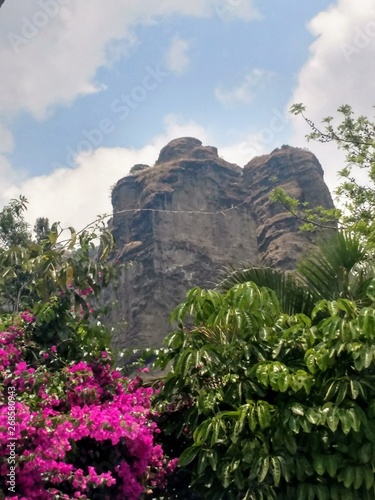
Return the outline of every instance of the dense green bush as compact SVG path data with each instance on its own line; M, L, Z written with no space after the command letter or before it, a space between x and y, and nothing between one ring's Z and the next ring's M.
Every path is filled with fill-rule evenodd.
M276 294L269 289L257 287L254 283L247 282L232 287L225 293L195 288L188 293L186 301L172 314L180 327L167 338L167 351L158 359L159 366L171 366L159 397L159 407L163 409L165 420L161 422L166 441L184 449L180 456L180 472L191 475L193 489L199 498L222 499L354 499L373 499L375 494L375 310L373 306L359 308L350 299L320 300L310 316L302 314L287 315L281 312ZM370 302L375 300L374 283L366 291Z

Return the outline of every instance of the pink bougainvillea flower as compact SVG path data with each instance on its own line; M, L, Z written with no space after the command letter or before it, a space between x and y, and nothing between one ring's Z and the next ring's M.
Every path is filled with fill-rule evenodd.
M130 381L110 366L111 356L104 350L101 357L90 362L79 361L57 371L50 371L46 353L41 352L38 366L30 366L25 348L28 332L17 326L0 333L0 363L2 367L0 381L14 397L14 449L15 471L17 479L17 494L5 498L18 500L91 499L96 489L100 487L104 498L138 500L146 490L163 483L166 474L174 469L177 461L167 461L161 448L154 440L159 430L153 420L151 405L152 389L143 387L140 377ZM6 490L9 451L6 447L9 443L9 405L0 396L0 490ZM32 315L27 311L20 316L26 323L30 323ZM106 464L105 473L97 464ZM49 349L56 354L57 347L53 346Z

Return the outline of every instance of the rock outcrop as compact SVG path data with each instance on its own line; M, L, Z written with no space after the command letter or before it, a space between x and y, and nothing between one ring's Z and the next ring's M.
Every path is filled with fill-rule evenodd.
M204 146L196 138L181 138L173 141L163 148L154 167L137 165L129 175L118 181L112 193L114 216L111 224L120 260L134 263L123 275L117 294L118 305L114 311L113 324L127 324L122 328L114 328L113 347L119 348L159 346L170 329L168 318L171 311L184 297L187 290L193 286L212 287L224 266L248 262L257 263L264 262L285 269L291 269L309 242L308 236L297 231L300 223L278 204L270 202L269 195L276 186L283 187L288 193L300 199L329 208L333 207L332 199L323 180L323 171L317 159L310 152L290 147L284 147L264 156L252 159L243 169L219 157L216 147Z
M327 208L334 208L330 193L323 179L323 170L318 160L310 151L284 146L269 154L254 158L243 168L243 182L257 225L257 237L259 253L264 261L273 266L284 269L293 269L298 260L305 249L310 237L305 233L300 232L301 221L283 209L280 204L270 202L270 194L275 187L281 187L288 194L302 203L307 202L309 207L320 206Z

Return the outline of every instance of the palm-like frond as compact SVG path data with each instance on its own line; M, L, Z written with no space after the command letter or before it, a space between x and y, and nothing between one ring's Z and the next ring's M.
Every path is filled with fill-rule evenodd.
M243 269L233 269L216 287L222 291L226 291L235 285L247 282L255 282L257 286L269 288L275 292L280 302L280 307L283 312L290 315L298 312L307 314L312 311L315 302L315 298L310 292L298 279L297 275L268 267L254 267L256 266Z
M239 283L253 282L260 287L267 287L275 292L280 302L281 311L289 315L299 313L310 314L316 302L321 299L334 300L340 298L347 298L356 302L362 307L374 302L371 297L375 297L375 266L369 255L367 248L359 237L348 232L338 231L331 235L328 239L322 240L318 247L306 257L302 259L295 273L286 272L268 267L256 266L249 266L237 269L231 268L217 286L220 291L226 291Z
M370 282L375 276L375 269L369 259L367 249L359 237L344 231L339 231L321 243L316 251L301 261L298 267L298 272L305 286L319 299L325 299L334 300L341 297L353 300L363 300Z

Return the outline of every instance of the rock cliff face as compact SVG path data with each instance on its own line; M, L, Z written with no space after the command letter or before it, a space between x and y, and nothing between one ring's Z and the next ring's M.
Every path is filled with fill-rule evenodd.
M116 324L125 319L128 325L116 329L113 336L113 346L119 348L159 346L170 329L168 318L171 311L184 297L187 290L193 286L212 287L220 271L228 264L237 265L242 262L264 263L290 270L309 243L308 237L298 232L299 223L278 204L269 202L270 192L278 185L299 199L329 208L333 207L331 196L323 180L323 171L317 159L309 152L289 147L275 150L270 154L251 160L243 169L220 158L215 147L202 145L199 140L192 138L180 138L171 142L162 149L155 166L135 165L129 175L118 181L112 193L114 216L111 224L121 261L134 261L133 266L125 272L117 292L118 305L113 313Z
M257 225L257 239L259 253L263 259L272 266L284 269L293 269L302 252L306 249L309 239L307 234L299 231L301 222L292 215L284 210L279 203L272 203L269 199L272 190L276 187L282 187L286 193L302 202L308 202L310 207L319 206L327 208L333 208L333 202L328 189L323 180L323 170L317 158L309 151L285 146L275 150L270 154L254 158L243 168L243 182Z

